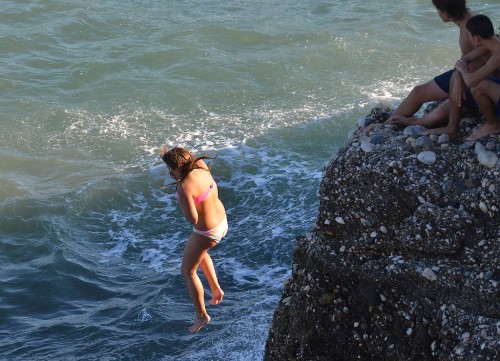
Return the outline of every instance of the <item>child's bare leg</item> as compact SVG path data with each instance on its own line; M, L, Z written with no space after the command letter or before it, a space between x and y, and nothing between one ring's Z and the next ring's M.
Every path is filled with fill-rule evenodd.
M467 139L470 140L476 140L492 134L500 133L500 122L497 117L496 110L500 93L500 85L490 80L485 80L476 87L472 89L472 93L477 104L485 117L485 123L473 132Z
M200 263L200 267L205 276L206 277L210 287L212 295L212 299L209 302L210 304L215 305L221 302L224 296L224 293L219 284L218 281L213 264L213 262L209 254L207 252L205 256Z
M194 306L196 314L195 322L192 326L188 328L189 332L193 333L197 332L205 325L210 322L211 318L206 311L204 300L204 291L203 286L196 272L203 258L207 255L207 251L211 246L211 242L206 238L193 233L192 233L185 248L182 262L181 271L187 285L188 291Z
M487 136L500 133L500 120L499 120L494 123L490 123L486 122L473 132L467 139L468 140L477 140Z
M458 136L458 132L461 118L462 107L457 105L454 101L450 101L450 114L448 123L445 127L430 129L424 133L428 135L431 134L447 134L451 140L455 140Z

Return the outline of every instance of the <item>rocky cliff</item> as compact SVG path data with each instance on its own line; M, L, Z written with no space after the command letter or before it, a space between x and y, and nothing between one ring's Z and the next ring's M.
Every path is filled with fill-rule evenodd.
M265 360L500 360L500 290L499 286L500 214L500 136L491 136L479 142L468 142L464 139L477 119L463 119L458 141L451 143L447 138L422 136L422 129L415 127L399 130L380 124L362 136L354 135L325 168L321 184L319 213L311 234L299 239L294 252L291 278L286 281L282 297L276 309L266 345ZM389 114L389 109L375 108L366 120L384 121Z

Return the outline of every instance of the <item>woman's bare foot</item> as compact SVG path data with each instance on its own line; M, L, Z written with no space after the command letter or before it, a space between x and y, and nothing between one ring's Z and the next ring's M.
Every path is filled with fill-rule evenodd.
M191 333L196 333L204 326L209 323L211 319L209 315L207 314L203 317L199 318L197 317L194 324L192 326L188 327L188 331Z
M468 140L477 140L481 138L485 137L489 135L500 133L500 122L497 122L495 125L486 123L482 125L473 132L467 139Z
M221 302L224 296L224 291L223 293L222 289L220 289L212 293L212 299L208 302L212 305L216 305Z

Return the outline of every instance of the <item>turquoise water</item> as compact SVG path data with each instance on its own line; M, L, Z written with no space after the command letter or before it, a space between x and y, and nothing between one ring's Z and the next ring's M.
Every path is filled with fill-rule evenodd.
M289 276L295 238L309 232L315 221L318 204L317 193L323 167L357 122L377 101L395 105L414 86L453 66L458 55L456 26L442 23L430 1L203 1L26 1L3 0L0 18L0 124L0 336L0 360L262 360L268 329L285 280ZM230 222L230 233L211 253L226 297L219 307L209 307L213 322L196 335L186 333L194 314L179 269L184 244L191 228L182 218L172 193L161 187L170 180L157 156L158 147L165 143L219 156L211 163ZM471 7L499 21L500 3L471 2Z

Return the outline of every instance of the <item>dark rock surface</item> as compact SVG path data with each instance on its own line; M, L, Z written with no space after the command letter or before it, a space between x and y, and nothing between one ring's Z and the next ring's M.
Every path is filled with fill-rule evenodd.
M500 360L500 161L491 162L500 156L500 136L491 136L475 144L464 140L475 120L463 121L459 139L453 143L434 137L418 142L419 133L409 136L399 130L379 124L362 136L354 135L325 168L320 190L320 205L317 220L311 234L298 239L293 258L292 277L287 280L270 329L266 347L265 360ZM374 109L371 115L380 121L388 117L386 109ZM489 163L479 162L479 154L491 156Z

